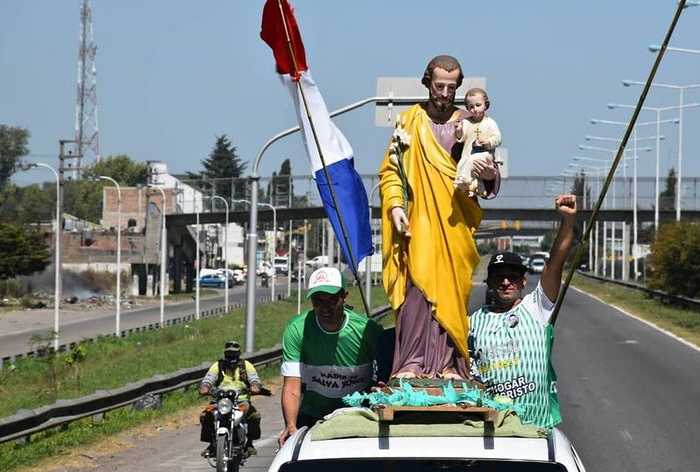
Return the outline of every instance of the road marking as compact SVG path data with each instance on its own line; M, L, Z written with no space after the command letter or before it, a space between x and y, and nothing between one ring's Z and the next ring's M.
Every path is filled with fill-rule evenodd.
M618 341L617 344L638 344L640 343L636 340L626 340L622 341Z
M622 438L630 442L634 441L633 440L631 433L628 430L624 429L620 431Z
M700 348L694 344L656 325L629 312L618 306L605 301L598 297L576 287L572 286L570 287L584 295L591 297L599 302L615 309L621 313L631 318L635 319L660 332L699 352L700 352Z

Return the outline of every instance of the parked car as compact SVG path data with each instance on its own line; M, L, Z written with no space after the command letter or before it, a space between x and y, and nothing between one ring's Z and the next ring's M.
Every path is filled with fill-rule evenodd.
M200 287L223 288L225 287L225 276L220 274L209 274L200 277L199 282Z

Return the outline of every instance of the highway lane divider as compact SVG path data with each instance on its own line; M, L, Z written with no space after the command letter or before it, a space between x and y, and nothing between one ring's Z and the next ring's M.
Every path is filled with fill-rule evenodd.
M41 357L44 353L40 350L32 350L30 351L0 358L0 369L13 364L18 360L25 358ZM64 353L69 351L79 344L87 342L94 342L104 338L112 338L116 335L113 333L84 338L80 341L58 345L58 353ZM138 327L121 330L121 338L127 337L130 335L160 329L161 325L159 321ZM168 327L190 322L195 320L195 313L166 320L163 327ZM201 310L200 314L200 318L207 318L226 314L225 305L221 305L207 310ZM229 311L242 308L246 305L242 302L229 304ZM269 303L273 300L269 297L259 297L258 303ZM53 353L53 347L47 348Z

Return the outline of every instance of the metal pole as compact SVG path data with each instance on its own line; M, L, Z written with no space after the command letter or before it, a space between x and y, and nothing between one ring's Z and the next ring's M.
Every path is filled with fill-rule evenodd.
M212 195L212 206L213 204L213 200L217 199L223 201L225 208L225 218L224 239L225 249L224 247L225 283L225 311L228 312L229 310L229 274L228 272L229 268L228 249L229 243L228 239L229 217L229 205L226 199L221 196L217 195Z
M306 266L308 243L308 220L304 218L303 222L304 226L303 235L303 253L300 266L298 270L298 282L297 286L298 292L298 300L297 313L299 313L301 308L301 292L303 291L303 287L306 280Z
M271 204L265 203L259 203L258 206L268 207L272 210L273 214L273 239L272 262L272 277L271 298L272 302L276 300L276 273L275 260L277 252L277 239L276 235L277 231L277 222L276 211L275 207ZM288 268L288 275L290 275L289 272L289 265Z
M679 97L679 111L678 156L677 182L676 191L677 195L676 210L676 221L680 221L681 217L681 204L682 182L682 162L683 140L683 110L684 94L685 88L681 86Z
M655 216L654 214L655 233L658 232L659 220L660 189L660 133L661 111L660 109L656 109L657 120L656 123L656 163L655 186Z
M167 249L166 224L165 212L166 212L165 202L166 200L165 193L162 187L157 187L153 185L148 185L149 188L154 188L160 191L162 198L162 204L161 209L162 215L161 238L161 252L160 297L160 326L163 327L165 322L164 317L164 300L166 284L166 267L167 261L166 257Z
M61 207L60 188L61 186L59 172L51 166L43 163L33 163L22 169L28 170L34 167L42 167L48 169L54 174L56 181L56 212L55 231L54 235L55 239L55 263L54 280L55 284L54 291L54 317L53 344L54 350L58 352L59 344L59 326L60 304L60 263L61 259L60 252L60 243L62 230L61 225ZM61 142L61 155L63 152L63 142Z
M372 255L368 255L366 258L366 262L365 285L365 291L368 304L371 310L371 276L372 260L371 262ZM377 183L372 189L370 193L369 200L370 226L372 233L372 240L374 237L373 231L372 216L372 204L374 196L379 187L379 183Z
M603 263L602 272L603 277L606 277L607 273L607 221L603 221L603 232L602 251L602 255Z
M51 168L54 172L56 176L56 215L55 238L55 287L54 294L55 298L54 305L54 350L57 351L59 346L59 318L60 296L60 277L61 255L61 238L62 234L60 200L60 185L58 172Z
M116 180L108 176L99 176L100 179L109 181L117 188L117 212L118 216L117 227L117 266L116 289L116 322L115 333L116 337L120 337L120 319L121 297L120 281L121 279L121 203L122 203L120 187Z
M599 276L599 221L596 221L595 224L595 274Z
M195 269L195 319L200 320L200 223L199 206L197 203L197 195L195 194L194 204L196 216L196 226L195 230L196 238L196 246Z
M246 299L245 343L245 352L250 353L254 352L255 325L255 310L256 300L255 296L256 284L257 229L258 219L258 198L259 178L257 175L257 165L253 169L253 174L250 179L251 183L250 210L249 229L247 234L248 244L248 259Z
M633 229L633 260L634 280L638 280L638 215L637 208L638 204L637 181L637 162L638 158L637 153L637 133L636 126L633 130L633 154L634 158L633 165Z
M293 223L290 219L289 224L289 228L288 249L288 253L287 260L288 258L287 291L287 298L291 298L291 278L292 260L291 256L292 246L292 237Z

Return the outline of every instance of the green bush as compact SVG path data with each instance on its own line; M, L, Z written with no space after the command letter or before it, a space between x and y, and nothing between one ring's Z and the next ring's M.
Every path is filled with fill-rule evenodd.
M700 225L688 222L677 222L663 225L659 228L659 233L651 248L651 253L649 257L648 284L650 288L659 289L674 295L682 295L694 298L700 294Z

